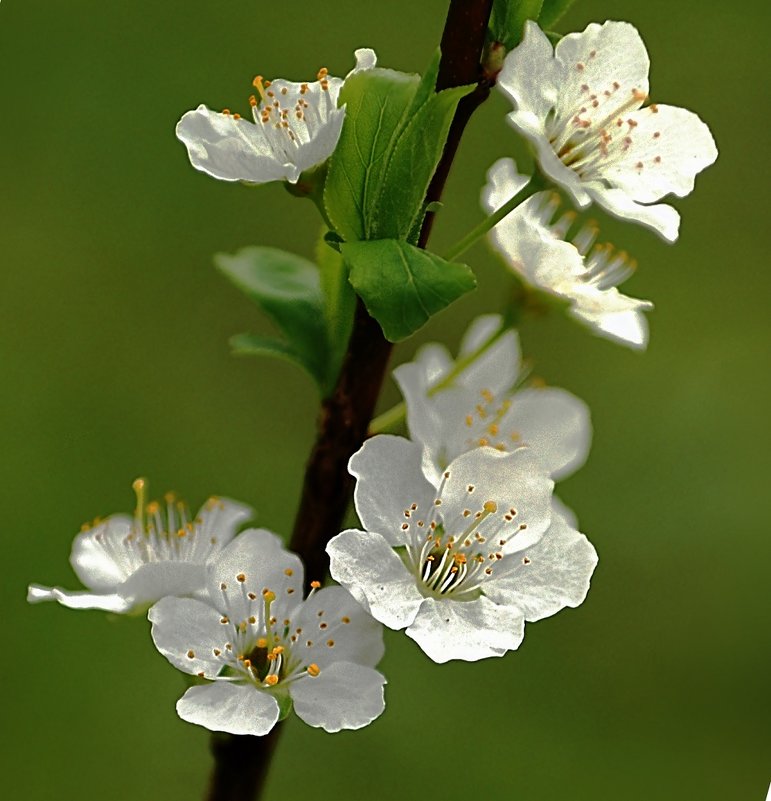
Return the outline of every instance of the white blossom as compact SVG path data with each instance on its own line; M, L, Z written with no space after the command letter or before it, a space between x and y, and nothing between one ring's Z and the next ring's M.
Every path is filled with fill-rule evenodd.
M484 315L474 321L462 340L457 360L453 360L446 348L438 343L425 344L418 352L414 361L399 366L393 373L405 399L410 437L424 447L424 471L430 480L440 480L442 472L453 459L472 448L489 445L505 453L526 444L552 478L562 478L578 469L587 459L591 438L590 412L585 403L564 389L541 386L525 386L526 372L523 368L517 332L505 328L500 315Z
M708 127L692 112L673 106L653 103L642 107L648 96L649 56L637 30L626 22L591 23L583 32L566 35L554 48L536 23L528 21L522 43L508 54L496 84L513 103L515 110L507 116L510 124L533 143L542 172L569 193L580 209L594 201L619 218L636 221L658 232L665 240L676 241L680 217L674 207L656 202L670 193L682 197L693 191L695 175L715 161L718 152Z
M266 81L259 75L253 81L258 94L250 98L254 123L228 111L215 112L203 105L184 114L176 127L176 136L186 145L192 166L218 179L256 184L280 180L296 183L302 173L324 162L333 152L340 136L345 114L345 106L338 108L338 98L345 80L330 76L324 67L318 73L316 81L298 83L281 79ZM369 49L355 50L356 66L349 75L374 67L376 62L375 52Z
M307 723L330 732L364 727L384 710L383 677L374 667L383 655L382 629L341 586L319 589L316 581L307 600L302 600L303 568L300 558L283 548L278 537L267 530L248 529L236 538L209 568L209 594L206 600L166 597L153 606L149 613L155 646L176 668L207 681L186 691L176 704L180 718L212 730L264 736L292 708Z
M144 504L145 480L138 479L133 483L137 496L137 507L134 517L119 514L85 525L74 540L70 560L73 570L88 591L71 591L31 584L28 591L28 602L54 600L72 609L97 609L118 613L142 611L165 595L192 595L206 589L206 566L232 539L239 527L253 515L252 508L228 499L210 498L193 519L186 506L172 494L167 494L163 504L156 502Z
M594 244L599 232L594 223L582 227L571 243L563 240L575 217L572 211L557 217L559 199L555 192L539 192L526 200L496 224L489 234L491 243L504 258L511 269L529 286L568 301L570 314L593 330L596 334L634 348L645 348L648 340L648 327L644 312L654 307L651 302L623 295L616 287L636 270L636 262L623 251L617 251L609 244ZM518 174L513 159L501 159L488 170L488 181L482 193L482 202L488 211L497 210L516 194L527 180Z
M364 530L346 530L332 539L327 547L331 573L374 617L392 629L404 629L436 663L456 659L471 661L501 655L518 647L524 635L524 622L551 615L565 606L576 606L583 600L597 558L593 548L551 504L552 482L526 447L505 454L487 446L468 451L450 463L438 484L428 481L421 468L422 447L404 438L383 435L369 439L350 461L349 470L356 477L355 506Z

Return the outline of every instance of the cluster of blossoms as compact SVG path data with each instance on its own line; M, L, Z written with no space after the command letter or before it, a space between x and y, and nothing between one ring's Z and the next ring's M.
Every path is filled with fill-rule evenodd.
M456 359L440 344L427 345L393 373L404 398L409 438L375 434L350 458L349 471L356 480L354 502L361 527L337 533L327 544L331 576L339 585L324 588L315 580L304 598L304 564L269 530L241 529L253 512L235 501L212 498L195 517L172 495L147 504L143 479L134 483L138 503L133 517L117 515L87 526L75 539L70 562L87 591L29 586L29 601L55 600L69 608L148 614L156 648L194 683L176 704L180 718L216 731L263 736L293 709L303 721L331 732L364 727L384 711L384 678L375 668L383 654L382 626L403 630L435 662L479 660L519 648L525 625L582 603L598 558L573 515L553 494L554 483L584 465L590 447L591 427L588 406L565 390L538 385L524 368L517 335L499 315L484 315L470 325ZM565 37L554 47L535 23L528 22L522 43L506 57L497 85L515 106L507 120L533 145L537 176L523 178L510 158L492 165L481 199L490 217L490 242L527 286L566 301L570 314L605 337L635 348L646 347L648 302L622 295L616 287L635 267L628 255L598 243L595 224L576 224L574 211L560 212L560 189L579 210L593 203L623 219L639 222L673 242L678 235L679 215L660 201L666 194L685 195L693 188L695 175L717 158L708 127L689 111L648 102L648 57L637 31L626 23L608 22ZM335 152L345 122L344 81L320 70L316 82L254 79L253 122L202 106L184 115L176 128L194 167L218 179L256 184L281 180L294 184L317 171ZM376 70L375 53L362 48L350 76Z

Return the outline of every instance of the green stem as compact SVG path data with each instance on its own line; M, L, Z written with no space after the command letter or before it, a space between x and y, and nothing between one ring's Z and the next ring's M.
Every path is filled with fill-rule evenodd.
M442 380L438 382L428 389L427 396L431 397L452 385L457 378L495 343L509 328L504 322L485 342L473 351L458 358L453 367ZM406 404L401 402L381 414L372 420L369 429L370 434L378 434L391 430L403 421L406 415Z
M444 254L443 258L448 261L452 261L469 249L472 245L525 200L534 194L544 189L546 185L540 173L536 172L527 184L515 195L495 212L481 222Z

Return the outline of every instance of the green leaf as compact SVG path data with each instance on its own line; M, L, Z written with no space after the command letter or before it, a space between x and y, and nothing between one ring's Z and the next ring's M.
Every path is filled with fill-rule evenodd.
M311 371L307 362L301 354L294 350L288 342L277 338L248 333L231 336L229 341L234 355L245 356L265 356L283 359L303 368L317 383L321 383L323 376L318 375Z
M316 256L320 274L324 303L324 313L327 329L327 337L329 344L329 352L327 370L327 382L330 388L335 384L351 332L355 307L355 294L348 280L348 272L339 249L333 249L324 237L317 243Z
M398 238L403 239L408 237L423 213L423 202L430 182L443 151L451 123L459 100L473 90L473 85L448 89L430 95L424 104L412 114L411 119L398 140L385 175L376 207L371 234L374 239Z
M349 280L362 299L370 315L378 321L387 339L394 342L404 339L420 328L433 316L459 297L475 288L476 281L472 272L466 265L448 262L433 254L417 248L403 241L392 239L347 243L341 246L343 257L349 268Z
M325 389L327 369L327 332L324 314L324 305L318 268L310 262L296 255L272 247L247 247L233 255L216 254L215 263L219 270L263 310L285 337L287 341L243 335L247 339L235 338L240 352L269 353L298 361Z
M377 68L356 73L346 80L338 102L346 104L346 115L339 142L331 159L324 191L324 202L328 218L338 234L348 241L369 238L371 233L371 218L394 144L406 120L408 110L420 83L419 76Z
M508 51L518 45L522 39L524 24L528 19L538 21L543 6L549 0L494 0L493 10L491 15L489 27L494 40L503 44Z
M441 51L437 48L426 71L421 78L407 114L408 119L428 100L435 91L441 57Z
M541 13L539 24L542 29L547 29L552 27L568 10L573 4L575 0L543 0L543 9Z

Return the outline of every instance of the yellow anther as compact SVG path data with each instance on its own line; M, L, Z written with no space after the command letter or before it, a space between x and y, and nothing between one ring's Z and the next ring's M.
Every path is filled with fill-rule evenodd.
M318 589L321 587L321 583L318 581L312 581L310 585L312 589Z
M279 682L279 678L276 674L270 674L265 677L265 683L270 686L274 686Z
M490 514L496 512L498 507L496 501L489 500L484 503L483 507L484 511Z
M276 599L276 595L272 590L267 589L262 592L264 601L269 603L274 601Z
M256 643L256 647L262 649L266 648L267 646L267 640L264 638L259 638Z
M307 672L309 676L313 677L317 677L320 673L320 669L317 664L311 663L307 668Z
M288 568L284 570L284 574L291 577L293 574L293 570L290 568Z
M489 389L483 389L480 393L484 400L489 403L493 402L494 397L492 393Z
M241 583L245 582L246 578L245 574L243 573L238 573L236 577L237 581Z
M341 622L344 624L349 624L351 621L350 617L346 616L344 616L341 618Z
M480 447L484 447L489 445L489 441L488 439L483 437L479 439L478 443Z
M465 420L466 426L471 427L473 423L473 419L472 415L466 415Z
M154 501L147 505L146 510L148 514L153 515L158 514L160 510L160 506L159 506L158 502Z
M321 67L323 68L320 68L317 74L317 79L320 81L324 79L325 79L329 72L327 68L325 67Z
M499 427L497 424L493 423L488 427L488 431L490 435L495 436L499 433Z
M257 75L253 80L252 84L257 91L261 98L264 103L266 97L265 88L263 82L263 78L261 75Z

